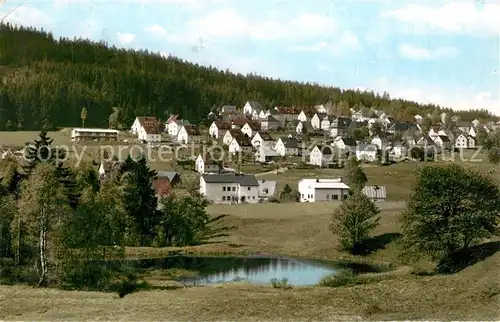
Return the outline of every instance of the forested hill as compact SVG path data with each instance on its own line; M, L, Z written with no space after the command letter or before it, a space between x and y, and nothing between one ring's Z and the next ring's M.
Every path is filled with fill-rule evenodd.
M392 100L386 95L381 96L370 92L363 92L295 82L276 80L252 75L246 76L192 64L174 57L165 58L145 51L126 50L84 40L55 39L51 33L38 31L34 29L1 25L0 30L0 73L3 77L0 87L0 130L35 130L42 126L55 127L72 127L81 125L81 109L86 106L87 116L84 126L107 127L109 117L114 107L118 107L120 122L129 126L136 115L155 115L164 120L170 113L176 113L194 122L203 120L212 107L224 104L241 106L248 100L256 100L267 106L302 106L330 102L334 103L344 101L351 107L357 106L374 107L384 110L403 120L411 119L412 115L432 112L437 106L420 104L403 100ZM491 118L487 111L460 113L463 120Z

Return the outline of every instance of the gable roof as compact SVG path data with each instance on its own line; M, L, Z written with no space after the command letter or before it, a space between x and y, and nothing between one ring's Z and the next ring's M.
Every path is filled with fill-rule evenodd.
M444 142L446 143L451 141L450 140L448 136L442 135L437 136Z
M243 137L247 137L245 133L244 133L239 129L229 129L226 133L226 135L228 131L229 132L232 138Z
M156 195L164 196L165 195L169 194L172 188L172 187L168 178L163 177L161 178L157 178L152 181L152 185L155 191Z
M332 155L334 154L334 150L333 147L326 145L317 145L314 147L316 147L321 151L323 155Z
M201 176L206 183L237 183L243 186L259 186L258 182L254 175L238 174L205 174Z
M160 134L160 127L158 119L155 117L148 116L144 116L142 117L136 117L139 122L139 123L144 129L147 134Z
M157 178L166 178L170 181L168 182L173 182L175 178L176 179L180 180L180 176L179 173L175 172L167 171L158 171L157 174Z
M261 118L261 122L272 122L276 123L278 122L275 117L271 116L273 115L268 115L267 117Z
M276 189L276 181L260 180L258 181L259 185L259 196L264 197L274 196Z
M238 144L240 146L252 146L251 140L248 136L244 135L242 136L233 137L233 141L234 139Z
M258 134L262 140L267 141L273 141L273 139L269 133L264 131L258 131L256 135Z
M256 131L260 130L261 126L260 127L260 122L256 121L247 121L246 124L248 124L248 125L252 131Z
M287 148L296 148L300 147L297 145L299 145L297 140L293 138L285 137L281 137L280 139L283 143L286 149Z
M242 127L243 126L248 122L251 120L245 118L241 118L239 119L233 119L232 122L233 125L237 125Z
M345 117L339 117L332 120L331 127L345 127L349 126L352 122L353 121L349 118Z
M173 115L175 114L171 115L170 116L167 120L166 123L168 123L173 122L179 118L179 115Z
M229 121L214 121L213 124L214 122L216 126L219 131L222 130L227 130L231 129L231 122Z
M355 139L354 138L342 137L341 139L344 144L344 145L349 146L356 146L357 144Z
M190 135L194 135L196 136L201 135L201 133L198 126L196 125L188 124L190 125L183 125L183 127L189 136Z

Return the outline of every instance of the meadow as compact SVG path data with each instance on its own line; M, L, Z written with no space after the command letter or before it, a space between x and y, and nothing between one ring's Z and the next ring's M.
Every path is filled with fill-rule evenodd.
M271 254L310 259L345 260L376 264L390 264L393 269L389 272L369 274L364 282L357 285L334 287L293 287L289 289L238 283L221 284L206 286L186 287L159 276L143 277L152 287L120 298L114 293L63 291L55 289L41 289L24 286L0 286L0 320L300 320L388 320L405 319L476 320L498 320L500 316L500 293L498 239L487 241L495 249L482 260L457 273L449 275L431 275L433 264L425 259L409 265L399 255L401 250L398 241L400 230L398 215L404 208L404 200L411 191L414 171L426 162L405 162L384 167L365 165L364 169L368 177L368 184L386 185L389 201L379 204L381 220L374 232L373 247L370 253L364 256L353 256L339 250L337 241L328 227L332 213L339 203L334 202L312 203L279 203L236 205L209 205L208 210L212 216L228 214L221 223L232 228L229 236L217 238L204 245L181 248L126 248L128 258L144 258L163 257L173 252L197 255L226 255ZM291 169L285 173L264 175L258 179L278 180L278 190L288 183L294 190L299 179L305 177L338 177L344 174L343 169L315 169L311 170ZM457 157L455 161L497 176L496 168L486 162L466 162ZM38 134L34 132L22 139L20 134L0 134L0 145L10 138L17 142L32 140ZM51 134L56 145L66 139L58 133ZM451 161L438 161L432 163L443 164ZM468 151L466 157L472 157L473 151ZM486 159L482 154L476 157Z

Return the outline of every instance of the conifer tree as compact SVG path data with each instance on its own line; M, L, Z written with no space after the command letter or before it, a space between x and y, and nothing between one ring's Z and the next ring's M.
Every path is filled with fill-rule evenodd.
M150 169L144 156L134 162L133 167L124 177L126 184L124 194L124 198L125 208L135 225L135 230L141 246L149 245L155 237L155 228L157 224L158 211L157 210L157 199L152 184L153 180L157 177L157 172Z

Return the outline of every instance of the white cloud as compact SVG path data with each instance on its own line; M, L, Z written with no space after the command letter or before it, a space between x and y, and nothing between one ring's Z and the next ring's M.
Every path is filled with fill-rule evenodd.
M156 24L145 27L144 30L145 32L153 35L154 36L162 36L167 34L167 32L164 28L157 24Z
M170 37L170 41L177 42L192 43L200 39L221 39L250 38L264 41L287 40L298 40L307 38L311 39L331 36L337 31L338 27L336 21L330 17L311 14L303 14L297 17L273 21L267 20L257 21L246 17L234 10L226 8L218 10L200 19L193 19L187 22L186 26L181 26L178 33Z
M434 49L430 49L421 47L417 47L409 44L401 44L398 49L400 55L403 57L414 60L430 60L442 58L447 57L451 57L456 56L458 52L455 48L451 47L442 47Z
M128 33L122 33L118 32L116 35L118 39L119 42L124 45L131 43L135 38L136 37L134 34Z
M102 25L100 21L95 19L87 19L79 24L77 30L75 34L75 37L79 38L78 37L86 39L93 39L99 35L103 30Z
M359 42L357 37L351 30L347 30L343 32L338 36L336 40L328 42L324 41L311 45L298 45L289 47L289 49L293 51L312 52L317 52L332 53L338 55L347 52L351 52L356 50L360 48Z
M495 34L500 32L500 4L492 3L488 3L483 6L479 6L471 1L457 1L455 2L447 2L439 6L433 5L410 4L394 10L385 11L381 13L381 17L391 18L403 24L403 31L414 33L432 33L438 31L460 34L467 33L479 35L484 34Z
M9 22L15 24L38 27L48 27L53 25L54 21L49 15L42 11L38 9L31 6L23 5L19 7L12 7L9 11L8 7L5 11L5 15L8 15L4 22ZM13 11L11 10L16 9Z

